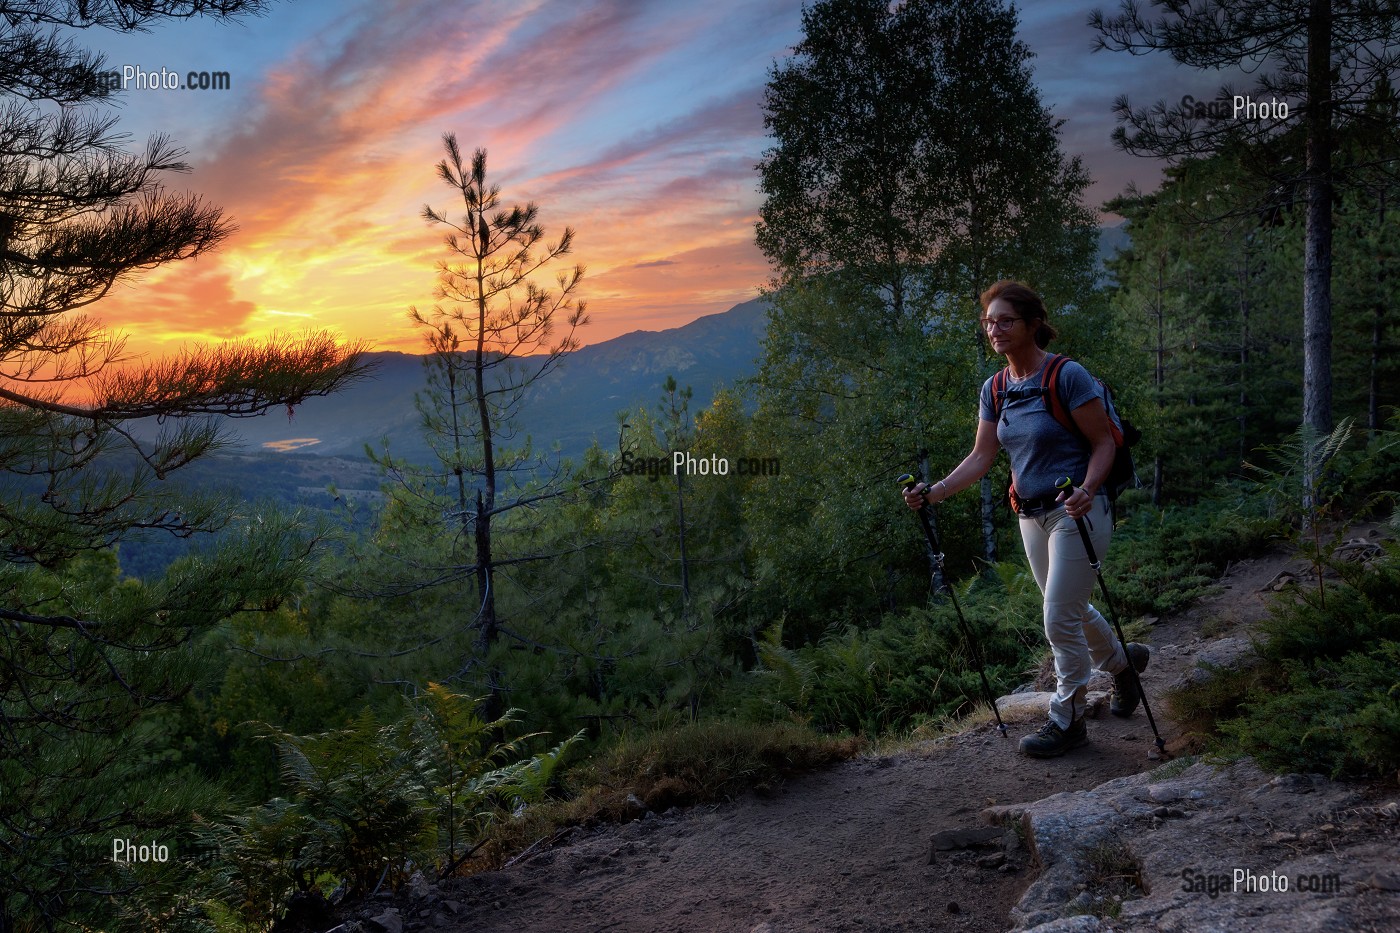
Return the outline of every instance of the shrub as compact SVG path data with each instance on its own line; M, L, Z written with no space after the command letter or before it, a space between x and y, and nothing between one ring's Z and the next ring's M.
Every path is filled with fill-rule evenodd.
M396 888L415 866L437 865L441 876L454 872L495 821L544 796L560 759L578 735L541 754L522 757L527 736L505 742L499 738L514 721L513 710L494 722L479 718L473 701L431 684L405 717L382 727L368 712L345 728L310 736L294 736L272 729L266 733L277 745L286 796L251 809L212 831L221 868L239 903L231 905L246 922L257 926L277 917L294 892L315 892L320 878L343 883L349 896L366 896L384 883Z
M1224 485L1214 498L1189 506L1174 505L1162 509L1140 508L1117 525L1105 568L1118 610L1125 615L1148 613L1165 614L1178 610L1213 590L1215 583L1229 562L1260 553L1285 534L1282 521L1269 515L1267 502Z
M1260 630L1259 652L1265 663L1253 670L1217 678L1208 688L1176 698L1187 710L1206 711L1217 721L1222 741L1234 750L1255 756L1264 766L1285 771L1317 771L1335 776L1390 775L1400 768L1400 613L1400 548L1391 545L1387 557L1368 569L1347 565L1336 568L1344 577L1343 585L1330 588L1325 598L1312 590L1302 591L1300 601L1277 602Z
M850 624L830 632L816 644L795 648L783 647L781 624L769 630L760 649L761 668L749 674L748 693L739 706L748 717L763 720L780 718L807 724L825 732L848 731L872 736L965 712L984 699L976 658L981 654L990 686L997 695L1009 691L1037 661L1044 648L1041 635L1040 594L1026 567L1005 562L959 585L958 601L977 645L970 645L950 601L945 598L925 608L915 608L886 618L878 627L863 629Z

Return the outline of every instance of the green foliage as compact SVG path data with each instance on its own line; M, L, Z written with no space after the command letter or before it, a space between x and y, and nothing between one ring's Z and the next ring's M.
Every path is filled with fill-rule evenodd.
M314 881L315 864L310 857L312 825L301 810L283 798L274 798L264 804L230 816L207 830L208 844L218 851L218 864L210 874L218 879L223 902L246 926L264 931L281 917L293 892L310 890Z
M110 861L113 838L175 846L188 838L195 813L217 810L221 796L211 782L183 765L166 732L170 708L207 675L212 660L202 634L240 610L271 612L297 585L314 538L308 540L292 518L256 512L237 524L213 552L177 561L159 581L120 580L114 554L89 553L51 568L0 563L0 583L14 606L24 606L33 624L4 622L6 673L0 676L0 711L7 733L4 767L0 769L0 820L13 835L0 851L0 915L29 919L60 916L91 923L116 922L108 892L128 891L130 871L140 871L149 901L131 900L128 908L149 907L130 925L148 929L184 922L187 890L170 867L130 869ZM166 880L145 880L154 872Z
M1339 565L1345 583L1329 589L1325 600L1314 591L1305 591L1300 599L1274 602L1269 618L1261 624L1256 647L1264 663L1249 670L1220 672L1204 686L1187 690L1172 699L1174 710L1199 724L1217 727L1224 749L1254 756L1267 767L1281 771L1313 771L1339 776L1388 776L1400 768L1400 564L1400 548L1391 545L1385 558L1367 567Z
M1310 425L1301 425L1289 438L1278 444L1263 446L1256 454L1257 462L1247 461L1242 465L1257 485L1256 494L1261 497L1270 512L1291 526L1305 528L1315 525L1340 494L1340 477L1329 468L1352 436L1352 420L1344 419L1328 434L1320 434Z
M780 716L826 731L846 730L873 736L966 711L982 699L973 646L966 642L950 602L943 599L925 609L912 609L885 618L880 626L864 629L849 625L834 629L818 641L799 648L784 648L779 626L767 632L759 655L764 665L750 675L749 692L740 703L749 716L764 719ZM963 582L958 596L994 692L1006 693L1034 666L1043 650L1040 614L1041 597L1028 571L1019 565L1000 564L985 576Z
M306 868L298 881L301 886L323 868L347 880L351 893L367 895L387 873L389 883L396 887L409 860L432 852L431 812L418 785L413 749L404 747L394 726L381 728L369 715L363 715L346 728L315 736L298 737L273 731L272 736L277 744L283 783L305 825L305 842L298 854Z
M1334 776L1391 776L1400 765L1400 641L1390 639L1364 642L1365 648L1334 660L1315 658L1310 663L1290 658L1281 664L1282 681L1268 696L1255 697L1246 716L1222 724L1222 731L1238 749L1257 758L1265 767L1280 771L1322 772Z
M498 738L514 722L513 713L488 722L475 712L475 702L432 684L401 718L384 726L365 713L344 728L316 735L296 736L271 728L266 734L277 746L286 796L250 809L211 831L232 896L230 904L247 923L258 925L278 916L293 891L312 891L323 877L342 880L350 896L365 896L382 886L398 887L416 866L436 865L442 875L455 871L496 821L545 796L564 753L582 736L575 736L538 755L523 752L530 735L508 740Z
M1127 218L1131 245L1110 262L1117 339L1109 350L1119 356L1115 386L1123 406L1145 435L1135 457L1157 505L1205 496L1222 475L1230 473L1255 445L1272 442L1296 425L1300 297L1296 292L1300 266L1301 231L1296 216L1239 211L1221 219L1228 206L1260 196L1248 166L1278 158L1275 154L1254 150L1186 160L1168 170L1160 189L1149 195L1129 194L1108 205Z
M1210 591L1227 564L1259 552L1283 532L1283 525L1268 515L1266 506L1236 487L1221 486L1214 497L1190 506L1170 505L1160 510L1141 505L1116 526L1105 568L1118 609L1125 615L1174 612Z
M1101 305L1092 290L1093 223L1080 198L1088 180L1078 162L1061 153L1053 118L1030 81L1029 49L1017 39L1015 9L994 0L889 4L870 0L827 0L803 11L803 39L773 71L765 93L765 122L775 141L759 168L765 199L756 239L774 269L775 288L761 369L752 386L758 405L752 435L785 465L783 478L762 481L745 503L756 585L755 616L768 621L784 614L789 640L808 640L845 618L869 619L926 594L928 576L916 525L898 510L893 480L903 472L938 475L954 468L974 437L977 390L991 371L977 321L976 296L1007 269L1031 283L1063 317L1067 332L1091 332ZM946 506L946 544L954 568L988 552L977 500L971 494Z
M530 735L503 742L492 738L514 720L508 715L491 723L481 718L464 698L447 692L441 685L431 684L417 704L411 739L416 754L415 767L417 779L426 783L436 810L438 862L444 873L450 873L462 857L461 849L482 837L489 826L502 814L543 798L567 749L582 738L582 732L544 752L521 758Z

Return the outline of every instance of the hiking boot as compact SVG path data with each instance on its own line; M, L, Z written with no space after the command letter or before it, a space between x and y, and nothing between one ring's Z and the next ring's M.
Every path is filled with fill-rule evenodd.
M1020 751L1028 756L1045 758L1058 756L1087 741L1087 731L1083 716L1073 722L1067 729L1063 729L1051 719L1036 733L1022 737L1019 744Z
M1124 670L1114 676L1115 686L1110 699L1110 711L1113 715L1125 718L1131 716L1141 700L1142 695L1137 678L1125 666ZM1147 667L1150 659L1150 648L1139 643L1127 643L1126 652L1129 663L1133 669L1140 673Z

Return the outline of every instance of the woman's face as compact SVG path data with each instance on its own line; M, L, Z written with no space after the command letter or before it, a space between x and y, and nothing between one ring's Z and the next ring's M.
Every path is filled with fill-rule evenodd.
M982 318L982 326L994 352L1004 355L1034 344L1034 332L1009 303L999 297L989 304Z

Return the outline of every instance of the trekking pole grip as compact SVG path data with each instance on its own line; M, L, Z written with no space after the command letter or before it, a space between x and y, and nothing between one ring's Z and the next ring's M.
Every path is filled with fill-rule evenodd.
M1083 517L1077 517L1075 521L1091 565L1097 570L1099 562ZM1056 488L1072 493L1075 488L1070 477L1063 477L1055 484Z
M929 519L928 511L931 507L927 501L923 500L917 512L925 533L934 553L941 564L943 553L939 539ZM912 474L902 474L897 481L907 492L911 490L921 481Z

